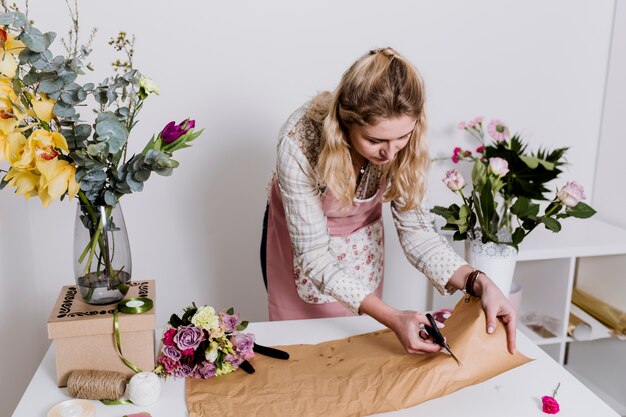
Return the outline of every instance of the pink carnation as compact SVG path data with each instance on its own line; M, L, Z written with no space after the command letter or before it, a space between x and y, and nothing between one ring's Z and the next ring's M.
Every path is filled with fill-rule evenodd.
M169 328L164 334L163 339L163 344L167 346L175 346L174 337L176 334L177 330L173 328Z
M463 121L462 121L458 123L458 129L463 130L466 128L466 123Z
M171 372L179 367L179 362L172 359L166 356L160 356L158 360L157 361L158 363L164 366L165 370L167 373L171 373Z

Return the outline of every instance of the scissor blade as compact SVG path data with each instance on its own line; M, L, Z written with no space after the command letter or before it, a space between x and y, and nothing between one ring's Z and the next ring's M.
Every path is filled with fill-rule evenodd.
M463 366L459 359L457 358L451 350L449 346L449 345L446 344L445 348L448 352L453 358L457 363L459 366Z

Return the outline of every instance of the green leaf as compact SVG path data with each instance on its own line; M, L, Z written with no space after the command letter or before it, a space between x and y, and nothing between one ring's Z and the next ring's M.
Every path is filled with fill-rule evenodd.
M39 91L45 93L53 93L58 91L62 89L64 85L63 79L57 77L52 79L47 79L40 82L39 87Z
M27 26L25 30L17 38L24 43L29 49L35 52L44 52L47 48L46 43L46 39L42 33L36 28L32 26Z
M58 101L54 106L53 108L53 112L56 116L61 118L70 117L74 115L76 113L74 108L71 106L63 102Z
M521 243L525 236L525 232L523 228L521 227L517 227L512 235L512 241L515 245L519 245Z
M119 121L113 113L109 112L103 112L97 116L95 130L98 137L97 141L106 141L109 145L109 152L113 154L118 153L126 142L129 133L125 125Z
M43 35L45 48L46 50L51 45L56 37L56 33L54 32L48 32Z
M475 189L481 189L487 177L487 167L485 163L481 161L476 161L473 167L472 172L472 182Z
M529 200L527 198L523 197L519 197L511 207L510 210L511 213L519 217L525 217L525 213L527 212L529 204Z
M25 15L19 12L8 12L0 14L0 25L11 26L19 29L24 27L27 23L27 19Z
M104 194L104 199L106 204L112 206L116 205L117 204L117 200L114 193L109 190L106 190Z
M534 169L538 167L539 163L539 159L535 157L522 155L518 157L529 167L529 168Z
M229 315L233 315L235 312L233 307L231 307L225 312Z
M542 220L546 228L550 230L555 233L560 231L561 229L561 225L556 219L549 217L544 217Z
M237 330L240 331L242 331L246 329L249 323L248 321L243 321L237 326Z
M566 209L566 213L574 217L583 219L588 218L592 216L596 213L596 210L591 207L583 202L579 202L576 206Z
M178 328L182 323L181 319L175 314L172 314L170 318L169 323L173 328Z

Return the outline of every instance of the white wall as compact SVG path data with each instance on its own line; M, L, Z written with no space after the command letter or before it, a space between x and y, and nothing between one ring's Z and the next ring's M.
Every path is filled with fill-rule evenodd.
M266 184L273 166L277 130L292 110L320 90L333 88L348 65L370 48L391 45L420 67L427 85L431 148L436 156L449 151L456 145L470 144L456 129L457 122L479 114L506 120L514 130L523 130L532 148L571 145L569 177L578 179L591 195L594 175L614 1L504 1L488 0L435 2L425 1L321 1L309 2L269 1L205 2L192 0L139 2L113 0L82 3L81 26L85 34L93 25L99 28L92 59L97 71L85 80L98 80L107 76L112 54L105 41L122 29L137 35L136 65L160 85L162 93L147 104L132 135L132 149L139 150L148 138L170 120L193 116L207 131L191 148L176 155L181 165L171 178L151 177L142 193L125 197L122 203L131 240L135 278L157 280L158 320L163 324L169 315L192 301L220 306L236 306L250 320L266 320L266 303L257 256ZM75 206L64 201L44 210L37 201L22 202L5 189L0 196L0 273L2 332L31 341L27 349L18 349L8 337L0 343L1 357L14 357L10 390L0 390L0 415L12 410L46 348L45 321L61 286L73 282L71 254ZM407 264L398 246L393 228L387 228L387 279L384 298L398 307L420 309L426 306L427 282ZM69 25L63 0L31 1L31 17L41 29L57 31L61 37ZM433 166L430 203L443 204L453 199L439 181L448 164Z
M626 196L621 185L621 177L623 170L625 154L626 132L623 125L626 118L626 58L626 0L617 0L615 7L614 27L612 39L611 53L607 73L607 83L604 104L601 133L594 186L595 191L593 200L594 204L599 210L598 217L622 227L626 227L626 218L623 213L626 205Z

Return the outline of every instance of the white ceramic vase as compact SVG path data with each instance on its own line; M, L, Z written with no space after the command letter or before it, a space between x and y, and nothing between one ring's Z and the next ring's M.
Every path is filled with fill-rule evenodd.
M517 260L517 250L511 246L503 244L499 244L492 242L482 243L479 230L476 234L477 239L469 239L465 240L465 259L471 266L482 271L498 286L505 296L508 296L510 292Z

